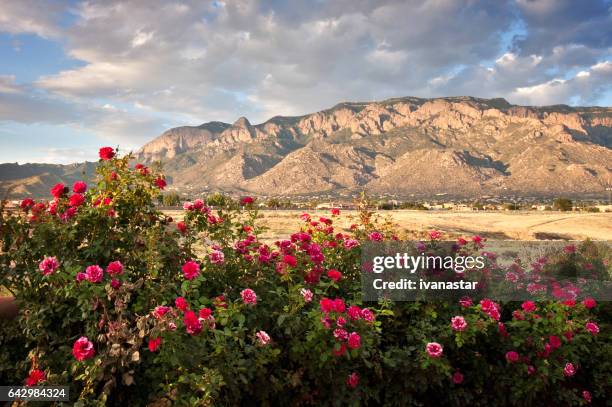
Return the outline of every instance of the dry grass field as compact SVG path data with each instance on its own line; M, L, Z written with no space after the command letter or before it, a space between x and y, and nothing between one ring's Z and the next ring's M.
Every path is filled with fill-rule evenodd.
M400 233L400 238L411 238L424 236L424 232L434 229L442 231L449 237L467 236L479 234L490 239L537 240L556 239L575 239L612 240L612 213L593 213L514 211L479 212L396 210L377 212L381 219L388 218ZM296 210L263 210L260 222L268 228L262 240L269 241L285 238L300 227L301 223L299 216L304 211ZM351 218L358 214L354 211L343 211L336 225L347 231L353 221ZM329 211L308 211L313 217L329 216ZM176 218L180 216L181 211L170 211L170 215Z

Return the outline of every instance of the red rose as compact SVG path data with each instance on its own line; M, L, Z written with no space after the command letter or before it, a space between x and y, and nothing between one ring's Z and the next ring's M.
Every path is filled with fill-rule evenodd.
M524 301L521 306L524 311L527 312L532 312L536 310L536 306L534 302L532 301Z
M123 273L123 266L121 262L119 261L116 261L109 263L106 270L108 274L113 275L119 275Z
M342 278L342 274L338 270L332 269L327 272L327 276L332 280L336 282L340 280Z
M61 197L65 194L66 190L66 187L61 183L57 183L50 191L51 195L57 199Z
M34 206L34 200L30 198L26 198L20 203L20 207L23 209L28 209Z
M33 369L30 373L28 377L25 381L26 386L34 386L41 382L43 382L46 380L46 376L44 371L37 369Z
M460 384L462 383L464 379L464 375L461 372L457 371L453 374L452 379L454 384Z
M336 216L340 215L340 209L336 208L332 208L331 210L331 214L334 216Z
M356 372L352 372L347 378L347 379L346 383L348 387L353 389L357 387L359 382L359 377L357 373Z
M359 334L355 332L352 332L348 337L348 346L352 349L356 349L360 348L361 344L361 339Z
M87 184L85 182L81 181L78 181L73 184L73 191L76 193L82 193L86 192L87 188Z
M81 205L85 202L85 198L80 194L76 193L72 195L71 195L69 199L69 202L71 206L77 207Z
M199 310L199 317L205 319L209 318L212 314L212 310L209 308L203 308Z
M505 356L507 361L513 363L518 361L519 359L519 354L515 351L508 351Z
M111 147L101 147L99 151L99 155L100 159L105 160L110 160L115 156L115 152L113 148Z
M291 255L285 255L283 258L283 262L292 267L296 267L297 263L297 261L295 257Z
M162 190L167 186L167 183L164 178L158 176L154 182L157 187Z
M156 352L160 346L162 341L160 336L156 338L150 338L148 343L148 347L149 351L154 352Z
M175 301L175 306L180 310L184 312L185 311L188 309L188 304L186 300L182 297L178 297Z
M185 234L187 230L187 226L186 225L183 221L179 221L178 223L177 221L177 228L181 234Z
M189 261L182 266L182 270L184 277L188 280L192 280L198 276L200 272L200 268L199 264L193 261Z
M592 298L590 297L583 299L582 303L587 309L591 309L595 307L597 304L595 300Z
M187 333L191 335L196 335L200 333L202 329L202 326L197 315L192 311L186 311L184 315L183 321L186 328Z
M86 268L85 275L87 280L93 283L98 283L102 281L104 273L103 269L97 265L91 265L93 266L89 266Z
M254 199L252 197L248 196L247 197L243 197L240 202L242 203L240 204L244 206L255 203L254 202Z
M78 361L82 361L90 358L94 356L95 352L93 342L89 341L87 337L82 336L74 343L72 352L74 356Z

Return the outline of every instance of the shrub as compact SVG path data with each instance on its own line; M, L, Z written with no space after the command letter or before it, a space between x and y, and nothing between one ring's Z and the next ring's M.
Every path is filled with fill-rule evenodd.
M1 217L0 283L16 295L20 315L0 332L0 383L12 383L44 378L44 384L70 384L72 397L83 405L146 405L151 402L181 405L313 405L482 405L585 404L584 391L596 402L603 402L609 389L611 358L608 304L563 302L513 303L497 304L491 301L451 303L444 302L362 303L360 288L360 245L363 241L396 239L391 223L380 223L372 212L363 207L349 233L338 232L333 225L340 211L316 219L304 213L300 230L272 246L261 242L254 200L243 198L239 204L219 205L214 211L202 200L184 203L185 217L179 224L156 209L153 203L165 185L163 175L141 165L130 167L131 156L118 157L113 149L102 149L97 182L84 192L70 192L68 187L56 185L51 202L27 202L20 213ZM591 263L598 249L590 243L565 255ZM440 234L431 232L431 245ZM596 270L606 270L601 260Z

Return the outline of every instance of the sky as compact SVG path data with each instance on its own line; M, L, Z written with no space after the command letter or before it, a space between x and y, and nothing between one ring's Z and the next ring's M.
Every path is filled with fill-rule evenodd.
M366 101L405 96L431 97L448 96L504 97L512 103L530 105L612 105L612 0L214 0L173 1L163 0L0 0L0 162L35 162L66 163L95 159L99 146L118 146L124 151L135 149L172 127L218 120L231 123L243 115L256 124L276 115L298 115L325 109L343 101Z

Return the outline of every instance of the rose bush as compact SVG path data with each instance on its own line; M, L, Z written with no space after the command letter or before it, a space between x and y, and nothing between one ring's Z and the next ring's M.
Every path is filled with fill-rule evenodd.
M610 304L587 299L500 304L490 300L465 298L458 302L362 303L359 274L360 243L397 239L393 228L364 207L348 234L334 228L340 210L334 208L329 217L302 216L303 226L288 238L268 246L258 239L262 231L252 197L243 197L238 205L212 208L202 199L184 203L185 216L179 223L157 210L154 203L166 183L158 168L132 164L133 156L119 157L114 148L101 148L96 184L76 183L71 190L60 183L51 190L51 202L24 200L19 213L1 216L0 284L15 295L19 309L18 318L4 323L0 336L0 383L70 384L73 399L82 405L261 405L535 405L580 405L605 402L611 386ZM609 271L593 244L564 252L602 273ZM478 237L457 242L467 250L481 250L484 242ZM423 245L433 245L442 235L434 230Z

